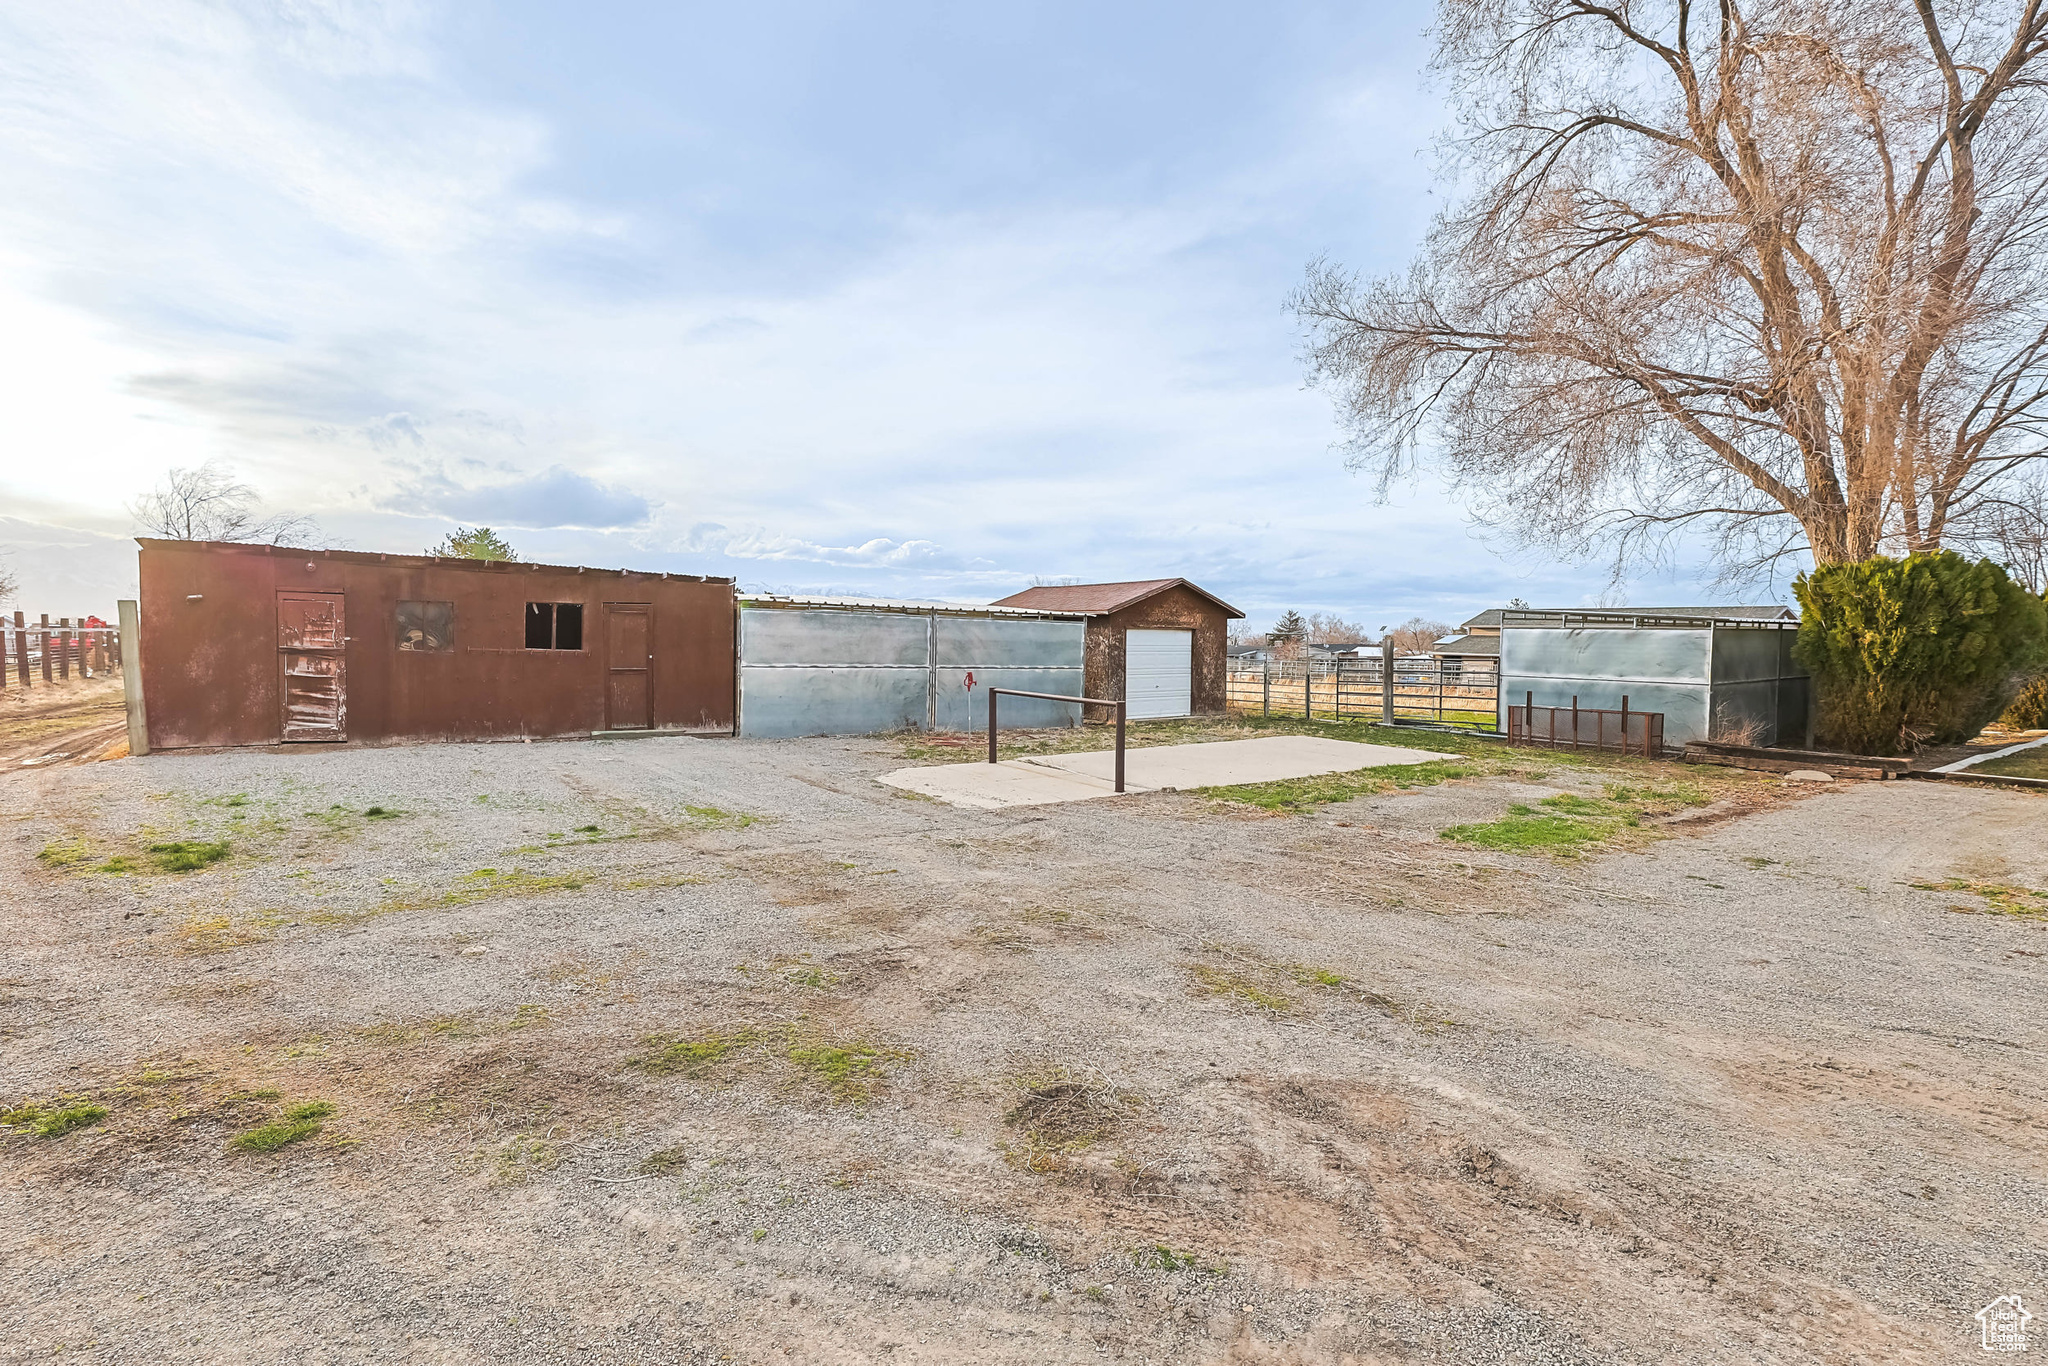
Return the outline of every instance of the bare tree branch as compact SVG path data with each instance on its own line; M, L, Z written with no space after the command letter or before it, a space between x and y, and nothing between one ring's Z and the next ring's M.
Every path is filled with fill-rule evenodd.
M1464 126L1446 145L1446 177L1457 191L1407 275L1365 281L1318 260L1290 302L1304 326L1310 379L1330 391L1350 435L1352 462L1389 482L1430 458L1469 500L1480 522L1550 549L1653 559L1668 535L1708 536L1719 563L1772 573L1789 552L1827 563L1949 542L1988 547L2040 517L2038 470L2048 439L2048 94L2048 0L1722 0L1704 27L1684 0L1439 0L1437 69L1453 91Z
M231 470L216 460L195 469L172 468L164 482L128 507L132 516L147 532L162 539L231 542L258 542L288 546L307 545L319 532L311 518L297 515L259 516L256 511L257 495L251 487L236 481Z

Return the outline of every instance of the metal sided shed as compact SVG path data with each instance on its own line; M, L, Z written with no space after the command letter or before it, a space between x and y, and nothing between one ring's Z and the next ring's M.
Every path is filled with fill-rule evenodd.
M634 732L731 733L733 718L733 588L731 579L447 558L203 542L140 541L140 665L148 741L152 749L324 742L511 739Z
M1084 684L1090 697L1127 701L1130 719L1169 718L1222 713L1227 709L1227 659L1229 623L1245 614L1186 579L1036 586L998 601L995 606L1086 615L1089 620Z
M739 734L753 738L872 733L903 729L972 731L986 729L988 687L1077 695L1082 692L1085 618L1079 614L946 604L831 597L765 595L744 597L739 604ZM1002 702L1002 724L1035 727L1078 725L1079 706L1019 697Z
M1691 740L1728 739L1763 746L1806 743L1809 685L1806 670L1791 657L1798 622L1786 608L1704 608L1598 612L1502 611L1500 622L1500 725L1506 730L1508 709L1532 699L1538 707L1576 705L1590 709L1618 709L1624 696L1631 711L1663 713L1665 746L1676 749Z

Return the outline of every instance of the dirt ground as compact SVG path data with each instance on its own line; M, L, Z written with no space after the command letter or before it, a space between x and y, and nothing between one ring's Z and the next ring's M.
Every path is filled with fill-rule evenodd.
M0 773L13 768L97 762L114 747L126 753L126 716L122 677L118 671L92 678L74 677L45 685L38 679L24 690L10 674L8 687L0 695Z
M1979 1359L1972 1313L2003 1293L2048 1299L2048 799L2028 792L1914 782L1805 784L1731 771L1529 754L1437 773L1428 784L1289 809L1173 792L993 813L957 810L880 787L872 778L944 746L868 737L781 742L679 739L154 757L0 772L0 1219L0 1361L556 1362L1929 1363ZM1633 802L1600 841L1517 852L1440 834L1524 827Z

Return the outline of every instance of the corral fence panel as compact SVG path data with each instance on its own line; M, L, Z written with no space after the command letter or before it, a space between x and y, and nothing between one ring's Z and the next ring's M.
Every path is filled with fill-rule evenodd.
M123 652L120 631L91 617L59 617L54 621L46 613L31 622L25 612L17 611L10 615L0 614L0 690L12 685L25 689L36 685L68 681L74 674L82 679L106 675L120 667Z
M1227 704L1234 713L1341 719L1383 719L1387 714L1387 691L1382 657L1233 661L1227 676ZM1392 681L1392 713L1395 720L1424 721L1487 733L1498 733L1499 675L1492 662L1452 661L1420 657L1396 659Z

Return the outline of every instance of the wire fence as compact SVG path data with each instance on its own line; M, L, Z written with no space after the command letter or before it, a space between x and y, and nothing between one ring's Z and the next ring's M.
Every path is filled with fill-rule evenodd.
M1342 719L1385 719L1389 714L1383 659L1367 656L1347 658L1233 661L1227 673L1228 708L1239 713ZM1499 675L1494 662L1442 660L1432 657L1397 658L1392 678L1392 717L1397 720L1425 721L1488 733L1498 733Z

